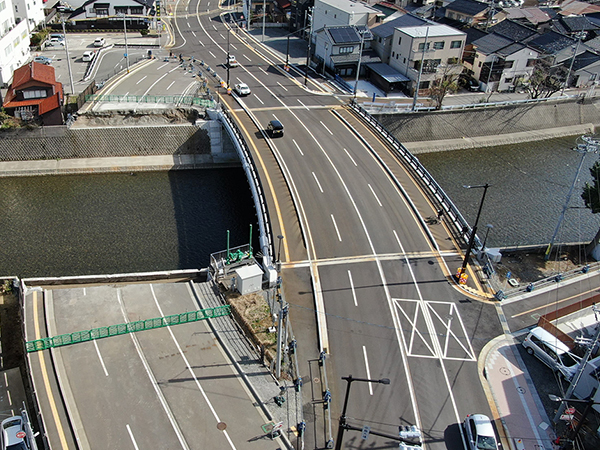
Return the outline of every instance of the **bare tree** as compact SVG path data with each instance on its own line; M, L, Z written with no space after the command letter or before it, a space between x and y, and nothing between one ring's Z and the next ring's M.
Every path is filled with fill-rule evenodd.
M455 93L459 89L458 81L460 70L459 71L460 65L445 65L442 70L438 73L439 77L434 80L430 88L429 96L433 101L437 110L441 109L443 101L446 95Z
M542 59L538 59L535 64L533 71L525 88L532 99L547 98L561 90L564 81L566 76L566 69L562 66L552 67L549 61Z

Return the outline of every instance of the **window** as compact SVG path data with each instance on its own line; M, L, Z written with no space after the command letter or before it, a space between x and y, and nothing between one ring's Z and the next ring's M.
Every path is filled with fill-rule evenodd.
M452 58L448 58L447 63L447 64L451 65L455 65L459 63L459 58L453 57Z
M444 41L439 41L441 42L435 42L433 46L434 49L436 50L440 50L444 49Z
M402 44L401 43L401 37L399 37L398 40L398 45Z
M395 56L395 52L392 52L392 58L396 57Z
M406 58L403 58L403 63L406 64Z
M378 39L379 44L380 43L382 43L382 39L380 36Z
M478 67L481 67L482 66L482 62L480 60L478 63Z
M422 81L419 88L420 90L423 89L428 89L430 84L430 81Z
M1 1L0 2L0 12L4 10L6 7L6 2L7 1L3 0Z
M15 12L19 13L18 12L18 7L19 6L15 5Z
M505 81L507 83L512 83L513 79L514 78L505 78L504 82Z
M450 48L452 49L461 48L462 46L462 41L452 41L451 44Z
M23 91L22 91L24 100L25 99L43 98L47 97L47 92L44 90L25 90Z
M9 56L10 55L12 51L12 47L9 45L7 46L6 46L4 50L5 56Z
M514 61L505 61L504 63L504 67L505 69L509 69L513 67L514 63Z
M396 54L396 59L398 59L399 55L400 54Z
M425 43L419 43L418 47L418 51L420 51L429 50L430 46L430 45L429 41L425 47Z
M339 54L346 54L353 53L354 49L354 47L353 46L349 46L347 47L340 47L339 50Z
M529 67L533 67L535 65L536 59L528 59L527 62L526 66Z
M131 7L131 14L142 15L143 13L143 8L141 7Z
M337 18L337 14L334 14L334 18Z
M118 14L127 14L128 12L128 7L118 6L116 6L115 9L115 13Z
M597 73L593 73L595 74L591 74L589 78L589 81L595 81L597 77Z

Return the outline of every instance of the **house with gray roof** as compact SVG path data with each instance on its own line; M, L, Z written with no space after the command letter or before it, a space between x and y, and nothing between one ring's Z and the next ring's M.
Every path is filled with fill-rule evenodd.
M387 21L376 26L371 29L374 38L370 45L378 54L381 58L382 62L388 64L390 59L392 45L392 41L395 29L404 27L419 26L426 24L433 24L435 23L411 14L405 14L392 20Z
M573 61L571 68L571 75L567 85L570 87L585 88L591 87L593 85L598 85L600 80L600 55L589 51L586 51L581 54L577 55Z
M465 60L465 65L472 71L474 78L479 80L482 91L513 91L520 85L527 81L531 75L539 52L523 44L494 33L490 33L472 43L475 54L471 67Z
M455 0L445 7L446 11L445 16L446 18L474 26L487 20L487 15L486 15L490 8L489 4L480 2L473 0Z

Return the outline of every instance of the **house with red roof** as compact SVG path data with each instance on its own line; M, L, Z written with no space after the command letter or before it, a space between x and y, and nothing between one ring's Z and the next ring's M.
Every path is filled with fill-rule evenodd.
M9 87L2 106L8 114L26 121L36 120L45 125L63 125L62 107L64 99L62 83L55 81L55 70L52 66L34 62L30 62L14 71L13 82Z

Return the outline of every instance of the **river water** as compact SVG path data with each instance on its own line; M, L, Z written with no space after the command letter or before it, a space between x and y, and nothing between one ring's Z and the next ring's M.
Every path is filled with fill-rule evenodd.
M418 155L419 159L453 201L471 226L474 224L484 189L465 189L463 185L482 185L487 183L491 185L487 192L478 227L478 234L481 239L485 238L487 224L491 224L487 242L488 247L519 246L550 243L583 155L573 150L577 138L569 137L514 145L433 153ZM584 183L592 180L589 169L598 158L596 153L584 154L584 161L561 226L554 243L580 242L591 241L600 227L600 214L592 214L584 205L581 194Z
M230 230L230 246L247 244L249 239L249 224L253 224L254 242L258 233L256 216L248 184L242 169L204 169L164 172L140 172L136 173L0 178L0 232L1 240L0 275L26 277L119 273L208 267L210 253L227 249L226 230Z
M246 244L249 238L249 224L253 224L255 249L258 231L255 211L244 172L240 169L206 169L185 171L8 178L0 178L0 237L0 276L35 277L134 272L208 267L210 253L226 249L226 229L231 231L231 247ZM463 185L490 184L479 224L479 235L483 239L487 224L493 225L488 237L488 246L545 244L550 241L582 156L572 150L575 141L572 137L526 144L425 154L418 157L453 200L470 224L474 223L483 189L464 189ZM588 153L556 242L578 242L591 240L600 226L600 220L587 209L570 207L584 206L580 196L582 183L590 179L589 169L598 156Z

